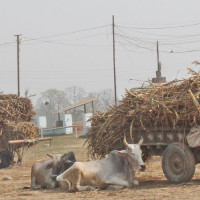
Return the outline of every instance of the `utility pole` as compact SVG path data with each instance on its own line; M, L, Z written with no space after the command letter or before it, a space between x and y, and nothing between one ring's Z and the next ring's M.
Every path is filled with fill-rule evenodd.
M159 59L159 45L157 40L157 64L158 70L156 76L157 74L157 78L161 78L161 68L160 64L161 66Z
M158 40L156 44L157 52L157 65L156 78L152 78L152 83L160 84L165 83L166 83L166 77L162 77L161 74L161 63L159 59L159 45Z
M18 96L20 96L20 66L19 55L20 47L19 49L20 42L20 38L18 38L22 35L20 34L14 36L18 37L17 38L17 77L18 91Z
M116 75L115 60L115 29L114 18L114 14L112 17L112 23L113 37L113 61L114 75L114 89L115 101L115 105L117 105L117 98L116 83Z

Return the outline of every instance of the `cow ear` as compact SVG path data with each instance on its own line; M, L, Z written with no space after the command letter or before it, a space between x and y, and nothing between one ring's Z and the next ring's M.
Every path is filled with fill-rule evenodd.
M129 153L126 152L126 150L120 150L122 151L118 151L117 154L121 156L125 156Z
M73 152L69 152L69 154L67 155L69 155L68 159L74 161L75 162L76 161L75 154Z
M61 159L63 160L63 158L64 160L67 154L65 153L66 154L62 155Z
M69 160L68 160L66 162L65 160L65 165L68 169L69 168L75 163Z
M49 169L53 167L52 162L50 162L46 167L46 169Z

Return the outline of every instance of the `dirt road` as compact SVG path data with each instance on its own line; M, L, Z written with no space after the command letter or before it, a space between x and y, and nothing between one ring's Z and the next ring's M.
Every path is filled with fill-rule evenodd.
M61 199L78 200L88 199L92 200L95 199L100 200L104 199L109 200L125 199L140 200L157 200L163 199L170 200L191 199L195 200L200 199L200 168L197 164L195 176L192 181L185 184L178 184L178 185L169 183L164 176L161 167L161 161L159 157L155 157L151 159L147 165L146 173L137 173L136 176L140 183L140 185L131 189L125 189L117 191L111 190L97 191L91 191L72 193L68 193L62 189L46 190L39 190L35 191L25 190L22 188L30 185L30 175L31 165L36 161L48 159L45 154L51 152L52 154L57 153L62 153L70 151L74 151L78 160L86 160L86 154L83 147L84 139L77 139L77 140L72 137L67 136L63 137L64 136L57 138L53 140L52 147L47 147L42 143L38 145L35 149L31 148L24 153L24 159L23 166L14 166L8 169L0 169L0 200L51 200L55 199L57 200ZM4 181L1 179L5 176L11 176L13 180Z

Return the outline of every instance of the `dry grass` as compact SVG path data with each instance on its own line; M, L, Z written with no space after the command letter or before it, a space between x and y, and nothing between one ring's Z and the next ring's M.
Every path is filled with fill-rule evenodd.
M49 142L42 142L36 146L35 151L32 147L24 152L24 162L22 167L14 166L13 168L0 170L0 200L37 200L35 199L43 200L64 199L77 200L88 199L92 200L95 199L100 200L104 199L111 200L121 199L144 200L146 199L151 200L156 200L165 199L169 200L174 199L174 200L187 199L199 199L200 193L200 169L197 165L195 176L192 181L185 184L179 184L177 185L168 183L162 172L161 165L161 157L153 157L147 165L147 171L148 175L145 173L137 173L137 177L140 182L140 186L131 189L127 189L116 191L108 190L87 192L69 193L60 189L48 190L36 190L38 191L23 190L22 187L30 185L30 175L31 165L36 161L40 161L48 158L45 153L53 153L51 154L64 153L70 151L74 151L78 161L83 161L87 159L84 145L85 139L75 139L75 136L63 136L55 137L53 141L51 147L45 147L43 146ZM2 181L3 176L11 176L13 180L9 181Z

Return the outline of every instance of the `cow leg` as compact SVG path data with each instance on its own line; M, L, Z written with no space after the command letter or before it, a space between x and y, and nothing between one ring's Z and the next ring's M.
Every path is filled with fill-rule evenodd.
M46 189L47 188L48 189L52 189L56 188L56 183L47 183Z
M96 190L96 188L92 186L88 186L90 185L86 186L80 186L78 187L78 191L92 191Z
M17 154L18 158L17 163L20 163L21 165L22 159L22 148L19 148L15 150Z
M60 185L62 189L68 189L68 191L71 186L70 182L68 180L64 180L64 179L58 183L60 184Z
M110 186L106 189L111 190L119 190L124 189L124 186L114 185L108 185Z
M34 190L39 189L41 189L41 185L37 185L36 182L36 178L37 177L33 176L31 178L31 185L30 189Z
M132 174L127 176L128 182L129 182L131 187L134 186L138 186L139 184L139 183L135 178L135 172L130 172L130 174Z
M67 187L69 191L77 191L79 190L81 175L80 170L76 165L75 163L73 166L61 174L62 175L57 176L56 181L58 181L61 185L62 186L64 187L69 186Z
M60 181L61 186L67 187L70 192L83 191L90 190L94 190L94 187L88 186L80 186L81 176L82 172L78 165L76 164L74 164L70 169L66 170L63 174L59 175L56 179L59 183Z
M128 181L121 179L117 177L114 177L113 175L113 177L107 180L106 183L107 184L112 185L116 185L125 187L129 187L130 185Z

